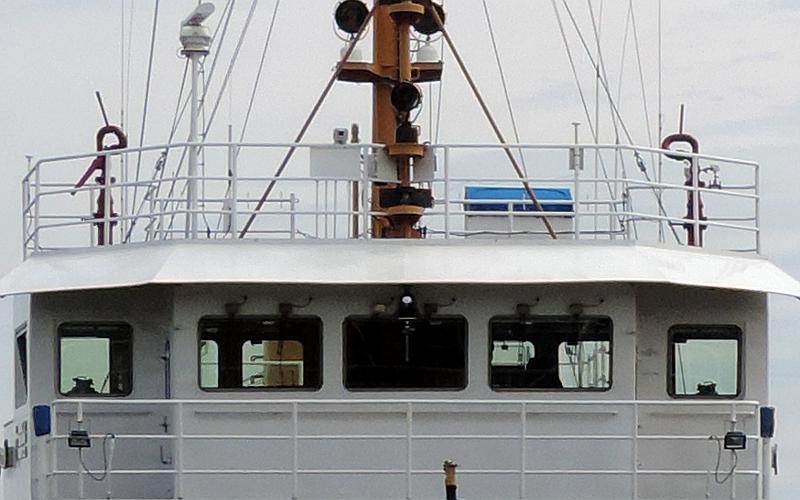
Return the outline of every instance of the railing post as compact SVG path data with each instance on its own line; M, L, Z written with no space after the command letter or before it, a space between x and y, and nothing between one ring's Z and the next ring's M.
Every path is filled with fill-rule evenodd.
M230 166L229 164L231 179L231 190L230 195L231 199L230 216L230 234L233 239L237 238L239 233L238 228L238 161L239 147L230 146Z
M450 147L444 147L444 163L443 167L445 200L444 214L445 220L444 219L445 236L446 240L450 238L450 175L449 171L450 159Z
M700 208L699 175L699 158L695 157L691 160L690 164L692 179L692 209L693 213L692 224L692 229L693 239L695 246L702 246L700 222Z
M112 215L111 210L111 183L112 179L111 174L111 157L107 153L106 158L106 163L107 167L102 188L104 199L104 207L103 205L104 216L102 222L103 245L112 245L111 232L111 219Z
M177 406L176 430L177 450L175 462L176 482L176 498L181 499L183 498L183 462L184 453L183 410L183 403L178 401Z
M80 460L76 465L78 473L78 491L80 499L85 499L85 494L84 471L81 465ZM77 404L77 411L76 422L79 429L82 429L84 420L83 403L79 401Z
M49 498L53 499L57 498L57 479L54 473L58 467L58 440L53 437L58 435L57 408L55 402L51 407L51 420L52 424L51 429L51 435L49 436L51 457L50 470L49 469L50 477L48 482L49 490Z
M761 236L760 213L761 208L760 189L760 167L758 164L754 166L755 172L755 216L756 232L755 230L756 238L756 250L757 254L761 254Z
M406 467L406 499L411 500L412 498L412 472L413 450L412 446L413 442L413 410L412 403L408 401L406 411L406 444L407 448Z
M638 471L639 465L638 461L639 457L639 442L638 444L639 432L640 412L638 401L633 401L633 409L632 458L632 498L635 500L639 498Z
M39 226L40 222L40 210L41 200L40 198L41 194L40 190L41 178L41 164L37 163L35 166L34 183L34 214L33 231L34 251L38 252L40 249L39 234L40 230Z
M296 239L296 209L297 199L294 193L291 193L289 198L290 208L290 239Z
M520 463L520 498L523 499L527 498L526 489L527 454L527 406L525 402L521 402L521 407L520 422L521 426Z
M292 403L292 445L293 449L292 466L292 499L294 500L298 499L299 485L299 479L298 475L299 463L298 436L298 404L296 401Z
M579 141L579 129L580 123L573 121L574 133L574 140L575 146L570 151L570 168L573 172L573 233L575 241L580 239L580 219L581 215L580 206L580 174L583 169L583 159L584 153L583 149L578 147Z
M758 406L755 407L756 419L757 438L756 457L756 467L758 472L757 479L757 487L756 500L762 500L764 497L764 477L765 473L764 468L764 446L765 440L761 434L761 412Z

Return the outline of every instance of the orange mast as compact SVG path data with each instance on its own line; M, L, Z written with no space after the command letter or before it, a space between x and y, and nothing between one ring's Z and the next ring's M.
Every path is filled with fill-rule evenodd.
M338 78L343 81L373 84L373 143L386 144L386 153L396 163L398 183L375 184L372 191L373 210L385 214L373 217L372 228L373 238L421 238L423 233L415 226L426 209L434 205L430 190L413 187L411 174L414 161L425 155L425 146L419 143L419 129L412 123L411 114L421 103L421 93L415 83L440 81L442 72L442 62L411 62L411 28L425 36L439 31L430 9L435 7L442 18L445 14L439 5L420 0L375 0L373 20L374 43L372 62L345 62ZM341 29L352 34L361 16L366 16L366 7L361 0L344 0L337 9L336 19Z

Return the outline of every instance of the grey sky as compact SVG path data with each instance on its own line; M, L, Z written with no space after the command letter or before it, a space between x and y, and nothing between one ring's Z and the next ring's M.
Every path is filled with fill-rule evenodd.
M797 217L799 184L795 157L800 128L800 4L786 0L664 0L664 131L676 129L679 104L687 104L687 129L700 137L705 152L757 160L762 163L763 197L762 227L766 254L795 276L800 276L800 222ZM0 44L4 70L0 82L0 165L4 181L0 185L0 230L4 236L0 252L0 273L4 273L20 260L19 180L24 173L26 153L39 156L92 150L95 129L101 124L93 91L102 90L113 121L120 121L120 0L1 0ZM571 140L571 122L585 120L549 0L489 0L524 142L563 142ZM248 138L263 141L291 141L330 73L342 45L331 33L332 0L284 0ZM778 428L783 472L775 482L775 499L800 497L800 386L797 375L800 346L793 333L800 307L794 299L772 299L772 400L778 407ZM195 0L163 0L161 8L147 142L164 143L174 107L183 63L177 54L177 25ZM503 127L511 132L479 0L450 0L449 28ZM233 78L232 99L225 98L211 138L223 139L229 114L239 127L261 48L274 1L261 0ZM442 141L491 141L489 130L448 55L442 128ZM355 122L369 124L369 90L366 86L337 86L310 133L309 140L328 140L330 128ZM152 1L135 0L129 136L138 140ZM657 0L636 0L636 17L652 128L656 125L657 93ZM622 42L628 1L605 0L601 35L605 62L615 91L619 81ZM621 110L638 143L648 142L633 46L629 44L624 64ZM572 29L568 31L584 86L593 97L593 73ZM224 68L251 1L240 0L221 60ZM593 37L586 1L569 0L587 39ZM10 349L3 349L0 372L8 374ZM603 108L604 139L611 140L607 108ZM7 327L3 345L11 346ZM597 14L602 2L592 0Z

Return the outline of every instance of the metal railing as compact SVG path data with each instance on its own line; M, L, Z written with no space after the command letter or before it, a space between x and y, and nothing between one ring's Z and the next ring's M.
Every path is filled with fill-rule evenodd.
M33 163L23 181L22 221L24 254L61 248L97 246L99 241L124 243L191 238L218 239L245 238L370 239L372 218L384 214L373 209L372 184L393 181L381 145L367 144L344 145L314 144L203 143L199 175L190 178L180 170L191 142L43 158ZM670 160L663 149L618 145L508 145L513 154L525 154L529 183L536 188L558 188L569 194L568 200L543 200L544 212L534 211L531 202L515 195L512 199L471 199L464 194L467 187L521 187L521 179L512 176L502 146L482 144L431 144L425 167L414 172L417 184L432 189L436 205L421 219L428 238L513 237L544 237L546 233L541 217L559 221L557 231L562 239L620 239L686 245L690 235L713 249L760 252L759 210L760 202L759 168L757 163L715 156L681 153L687 161ZM106 156L109 182L75 187L75 181L97 155ZM344 171L326 170L325 153L356 152ZM289 148L298 149L284 177L269 174ZM141 155L143 165L156 165L146 178L135 179L132 173ZM256 213L255 206L268 183L276 186L263 208ZM190 210L187 193L189 185L197 187L197 206ZM243 235L244 221L257 214L256 223ZM702 210L693 210L693 203L701 198ZM200 227L190 227L196 219Z
M750 479L759 499L766 495L765 479L769 444L758 432L760 425L759 403L751 401L725 401L529 400L408 400L404 399L292 400L77 400L61 399L51 404L53 434L47 438L51 453L47 475L53 497L58 495L58 477L77 478L79 498L85 498L85 484L90 475L169 477L174 478L174 498L182 498L194 478L245 476L250 477L291 477L292 498L297 498L302 477L324 475L404 478L405 491L392 493L415 499L414 478L441 474L441 468L420 468L414 459L418 443L467 441L503 443L509 451L516 448L518 455L517 467L471 467L465 463L459 474L467 476L505 476L518 483L518 498L528 498L530 477L538 476L564 476L629 477L629 490L618 494L639 499L641 479L645 477L704 477L709 483L713 473L713 462L706 467L693 467L685 450L676 452L675 443L709 442L710 434L683 426L676 431L656 429L652 419L658 417L691 417L699 427L699 419L712 417L720 427L715 427L722 435L727 430L745 430L752 467L732 469L727 489L731 499L736 497L737 477ZM116 433L117 451L133 441L170 441L173 460L160 462L170 468L114 468L105 470L83 470L74 455L69 455L71 468L64 468L60 462L69 436L63 429L83 428L91 420L91 439L99 440L112 431L102 420L119 412L129 417L142 407L155 408L164 415L170 415L172 432L167 432L165 416L165 433ZM396 456L403 457L404 466L395 468L337 468L337 459L327 468L303 466L299 450L303 442L327 442L336 449L345 443L359 441L396 443ZM628 465L623 467L581 467L581 463L543 468L532 467L528 462L533 444L555 440L566 441L583 450L591 443L628 443ZM227 468L216 453L223 442L244 443L288 443L292 451L281 468ZM204 411L229 417L231 423L241 422L241 414L286 415L290 424L286 432L268 430L260 433L229 432L189 432L186 428ZM396 432L372 432L368 429L359 429L359 433L336 433L316 425L303 425L303 416L321 414L328 416L346 415L355 422L358 415L397 415L403 422ZM446 423L450 417L465 412L483 415L483 422L492 422L492 418L517 415L517 426L511 427L507 418L498 419L507 425L490 426L491 432L459 432L456 425L450 433L418 429L418 417L429 420L434 414ZM658 453L676 458L683 468L642 467L643 453L639 450L644 443L663 443L665 448ZM210 443L202 468L186 466L186 449L193 441ZM567 432L535 432L536 418L557 416ZM614 417L615 421L601 432L586 430L586 420L569 421L576 417ZM196 464L198 460L196 448L191 457Z

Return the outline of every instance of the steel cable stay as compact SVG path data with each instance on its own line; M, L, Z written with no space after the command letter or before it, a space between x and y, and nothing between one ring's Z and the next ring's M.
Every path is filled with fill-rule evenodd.
M188 61L187 63L178 98L176 111L168 140L168 144L172 143L188 106L190 96L182 98L186 83L186 78L188 74ZM218 40L216 47L220 48L224 42L236 0L228 0L212 37L212 45ZM205 102L207 90L215 72L217 60L221 51L217 50L212 61L212 66L210 71L203 81L203 91L200 103ZM161 181L165 173L169 150L165 150L156 162L153 181L157 175ZM174 177L177 178L181 170L187 154L188 149L184 148L175 171ZM174 179L170 183L170 187L167 197L172 198L178 180ZM160 193L161 183L159 182L154 194ZM138 210L137 215L142 211L145 202L143 201Z
M630 145L635 145L631 134L614 100L609 87L607 76L602 71L599 79L602 87L608 98L612 113L619 120L619 124ZM602 61L599 66L592 55L590 49L582 32L579 27L572 11L565 0L561 0L587 56L594 67L599 67L603 68ZM645 164L638 151L634 151L634 155L637 162L637 166L648 181L651 180ZM655 189L652 189L653 193L656 198L661 215L666 217L667 213L662 201ZM672 233L678 243L680 243L680 239L674 227L669 224ZM594 15L590 5L590 12L592 12L593 25L596 33L596 24L594 21Z
M480 92L457 48L436 9L430 8L432 17L442 34L444 39L447 43L448 47L471 90L495 134L498 140L501 144L515 172L520 179L530 199L537 211L543 214L541 219L551 238L555 240L557 236L554 229L548 218L544 215L544 211L522 169L508 146L508 144ZM432 4L431 0L426 0L425 4L430 7Z
M330 78L305 121L293 142L295 145L290 148L280 164L273 177L260 198L255 209L248 219L240 233L238 238L242 239L246 236L253 224L258 214L266 202L274 188L278 179L283 173L297 150L297 144L301 142L308 130L310 126L333 87L340 74L345 63L349 59L368 26L374 16L376 7L372 6L357 33L353 37L342 56Z
M258 4L258 0L252 0L246 19L221 85L214 104L210 117L206 120L205 109L205 102L208 91L208 84L204 83L203 97L200 104L202 109L204 125L201 135L204 142L212 125L222 99L223 98L239 56L242 47L253 18L256 8ZM166 230L171 231L174 226L176 214L174 210ZM210 233L210 227L204 211L203 216L206 227L207 233ZM174 193L176 181L171 184L169 197L171 198ZM178 169L178 172L182 166L186 155L186 150L184 150ZM212 64L212 72L214 69L214 65L219 55L219 50ZM185 192L188 184L184 184L180 194Z
M253 84L240 134L239 143L244 142L249 125L257 94L262 78L269 49L273 35L279 9L281 4L281 0L276 0L273 8L271 17L262 49L254 83ZM231 187L229 182L225 195L226 199L230 195ZM217 224L217 231L221 228L222 218L220 217ZM240 150L237 148L234 154L238 158ZM228 175L233 175L230 171ZM236 199L232 201L236 204ZM227 230L225 234L229 234Z
M159 13L160 0L155 0L151 34L145 90L142 119L140 131L139 148L143 147L146 129L147 118L152 77L154 54ZM138 183L140 176L142 154L140 150L137 156L136 170L134 190L133 195L132 206L135 207L138 193Z
M189 95L184 101L182 98L188 74L188 61L185 67L177 102L176 109L167 143L172 143L189 102ZM217 46L221 47L226 35L235 0L228 0L212 36L212 44L219 38ZM169 149L165 149L161 156L156 160L152 180L163 180L168 158ZM132 232L144 207L146 200L142 200L138 208L132 206L136 212L125 238L126 242L130 239ZM213 76L216 63L220 51L217 51L212 62L212 68L208 75L206 82L210 81ZM179 173L186 154L185 148L175 172L175 178ZM160 193L161 187L160 181L155 189L147 193L151 195ZM173 196L176 180L172 180L168 197ZM206 84L201 101L205 100ZM136 183L140 180L137 174Z
M486 0L482 0L483 8L491 41L495 60L497 66L512 127L515 139L517 144L521 143L520 135L515 113L513 108L505 72L499 52L497 41L488 5ZM526 160L524 152L521 148L518 151L520 157L521 165L526 177L528 177Z
M574 57L568 41L558 7L555 0L551 0L562 38L573 75L591 134L595 143L599 143L599 136L598 129L590 114L588 102L584 93L577 70ZM598 154L599 162L605 178L609 179L608 170L603 157ZM614 198L611 182L612 181L608 180L604 183L606 186L610 197ZM617 220L620 225L624 225L624 219L618 215ZM617 212L616 205L612 205L611 210Z

